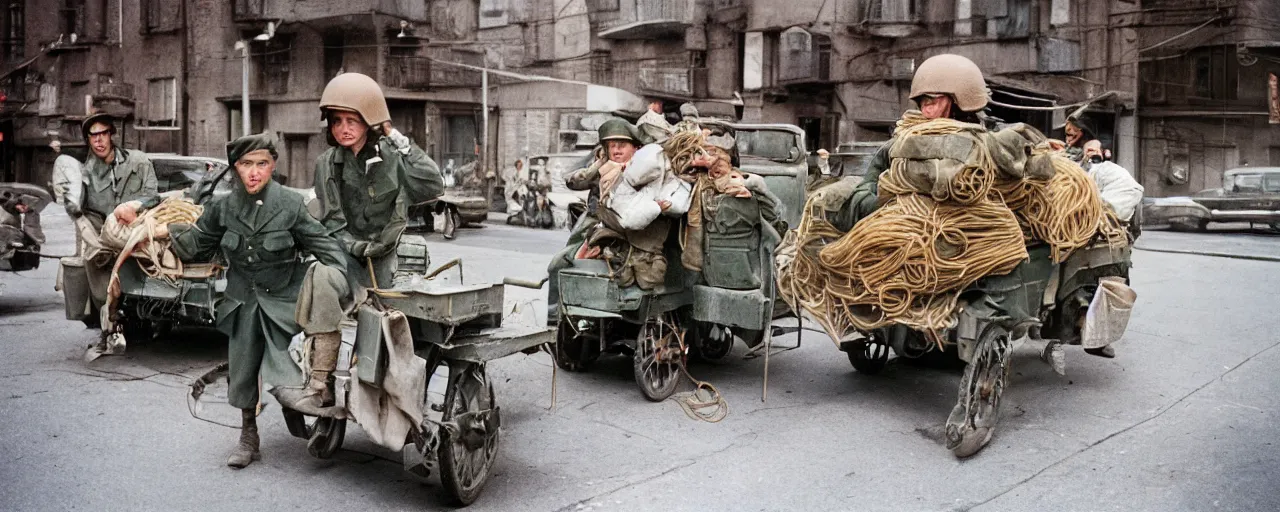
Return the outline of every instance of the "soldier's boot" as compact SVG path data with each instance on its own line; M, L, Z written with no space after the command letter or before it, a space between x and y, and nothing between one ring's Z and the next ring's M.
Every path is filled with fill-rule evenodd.
M311 352L311 370L309 379L304 388L288 388L278 387L271 390L282 405L307 415L327 417L344 417L343 411L334 405L334 396L328 382L331 373L335 370L339 351L342 340L340 332L311 334L312 345Z
M253 461L260 460L259 443L259 437L256 420L255 408L242 409L242 426L240 438L236 450L228 457L227 466L237 469L241 469L250 465Z

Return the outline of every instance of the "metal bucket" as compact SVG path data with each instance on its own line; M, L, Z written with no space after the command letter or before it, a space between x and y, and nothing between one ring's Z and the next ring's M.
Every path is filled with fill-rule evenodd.
M65 314L68 320L83 321L87 316L86 311L91 298L91 294L89 282L83 259L79 257L65 257L60 259L59 277L58 277L64 297Z

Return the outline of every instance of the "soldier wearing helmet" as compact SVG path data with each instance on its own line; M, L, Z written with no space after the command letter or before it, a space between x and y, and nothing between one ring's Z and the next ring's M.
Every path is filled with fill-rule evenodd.
M912 81L910 96L923 116L930 119L948 118L970 123L981 124L981 111L988 105L989 95L981 70L969 59L958 55L942 54L927 59L917 69ZM851 177L824 187L815 192L815 198L835 213L829 217L835 226L843 231L848 231L858 220L871 214L878 206L878 179L890 165L889 150L895 140L890 140L881 147L868 164L868 169L860 183Z
M550 278L548 282L548 323L554 325L559 319L558 272L571 264L575 254L585 240L587 235L599 222L597 211L602 190L608 188L636 152L643 144L643 136L638 127L618 118L612 118L601 124L597 131L600 144L595 151L596 158L590 166L565 174L565 186L572 190L589 190L587 211L580 217L570 236L565 249L555 256L548 268ZM602 178L602 168L605 174Z
M331 147L320 155L316 163L315 189L320 207L320 220L339 242L346 255L348 277L353 290L376 286L368 270L371 264L377 287L386 287L407 282L409 271L424 271L426 263L425 247L417 236L402 245L401 236L407 224L407 207L436 199L443 194L444 186L439 167L424 151L393 127L387 105L380 86L370 77L357 73L343 73L331 80L322 94L320 109L327 126L326 137Z

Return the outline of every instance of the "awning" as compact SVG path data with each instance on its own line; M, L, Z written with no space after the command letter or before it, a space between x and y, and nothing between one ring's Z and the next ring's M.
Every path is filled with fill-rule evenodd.
M46 54L48 51L47 49L42 51L18 65L5 71L0 77L0 79L6 78L13 73L27 67L38 59Z

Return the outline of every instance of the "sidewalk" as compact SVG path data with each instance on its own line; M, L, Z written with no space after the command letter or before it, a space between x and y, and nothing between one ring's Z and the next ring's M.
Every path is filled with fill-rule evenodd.
M1280 262L1280 234L1266 233L1260 230L1250 232L1241 230L1227 231L1211 231L1203 233L1189 233L1159 230L1144 230L1135 245L1135 249L1148 251L1178 253Z

